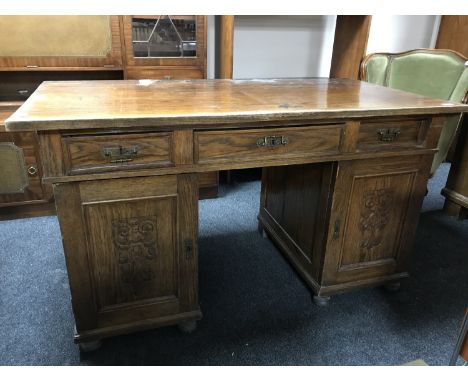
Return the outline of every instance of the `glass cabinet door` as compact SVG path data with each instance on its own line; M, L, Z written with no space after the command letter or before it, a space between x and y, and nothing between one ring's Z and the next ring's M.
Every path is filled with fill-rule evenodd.
M204 16L189 16L157 15L155 16L124 16L124 29L127 61L129 65L141 65L145 66L162 65L197 65L203 62L205 54L205 32L206 24Z
M132 17L132 42L134 57L142 58L145 57L149 58L178 57L196 57L197 39L195 16L159 16L155 18Z

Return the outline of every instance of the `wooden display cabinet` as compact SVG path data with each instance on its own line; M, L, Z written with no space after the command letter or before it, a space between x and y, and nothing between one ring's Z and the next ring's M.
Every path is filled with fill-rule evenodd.
M55 207L51 185L43 185L41 181L42 175L41 159L38 150L37 136L33 133L5 133L4 122L36 89L43 81L50 80L91 79L122 79L122 53L120 35L119 16L1 16L0 29L0 142L4 144L3 148L13 147L23 159L18 160L20 170L16 174L20 178L26 178L27 186L21 191L0 194L0 219L5 219L55 214Z
M43 185L41 182L42 172L36 134L32 133L0 133L0 147L2 144L11 145L17 149L24 159L23 166L19 167L17 175L26 179L26 187L21 191L4 194L0 193L0 220L8 219L16 217L29 217L41 215L50 215L55 213L55 207L53 203L53 199L52 188L48 185Z
M125 78L178 79L206 78L206 16L171 16L171 20L186 33L180 37L187 40L181 46L186 48L181 57L174 56L175 52L169 50L177 45L166 44L166 58L142 57L141 42L134 50L133 43L133 31L142 32L142 28L133 27L133 22L146 23L150 25L160 19L167 24L167 16L1 16L0 29L0 142L7 142L15 145L25 158L22 176L28 180L28 185L23 192L12 194L0 194L0 219L41 215L56 213L51 188L41 184L41 161L37 148L37 137L31 133L5 133L3 123L37 88L44 81L85 80L117 80ZM199 175L200 198L216 197L218 192L218 171ZM149 45L153 48L162 46L155 44ZM26 173L29 169L33 174Z
M125 51L125 79L199 79L206 78L206 52L207 30L207 16L176 16L160 15L158 16L122 16L122 26Z
M52 190L51 185L45 185L41 184L42 170L38 148L37 136L34 132L18 133L5 132L4 121L8 117L22 104L22 101L13 101L11 102L0 102L0 155L4 164L8 161L9 155L17 155L15 169L17 178L23 181L24 188L15 190L10 193L5 193L3 189L5 182L0 188L0 220L8 219L14 217L27 217L39 215L47 215L55 213ZM10 176L9 172L0 171L5 176Z

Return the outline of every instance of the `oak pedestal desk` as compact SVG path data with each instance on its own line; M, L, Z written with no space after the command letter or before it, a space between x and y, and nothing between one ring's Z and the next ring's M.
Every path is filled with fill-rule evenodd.
M197 172L263 167L259 228L267 233L313 291L316 303L322 303L333 294L364 287L394 283L407 275L407 265L436 145L446 115L467 111L468 106L419 96L359 81L343 79L285 79L279 80L107 81L44 82L6 123L9 131L38 131L45 182L53 184L69 279L76 326L75 340L84 349L105 337L177 323L182 329L191 330L201 315L198 302L198 261L197 238L198 223Z

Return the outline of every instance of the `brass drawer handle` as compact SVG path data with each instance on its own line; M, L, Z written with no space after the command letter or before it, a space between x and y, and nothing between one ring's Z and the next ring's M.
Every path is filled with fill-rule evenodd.
M284 136L266 136L257 140L257 146L260 147L275 147L283 145L288 145L289 141L288 137Z
M38 171L37 167L33 165L32 165L28 167L27 171L30 176L33 176L37 175Z
M378 134L379 140L385 142L389 142L397 140L400 134L400 129L379 129Z
M132 161L138 154L139 148L140 147L136 146L126 148L122 146L112 147L103 148L102 152L105 157L112 163L120 163Z

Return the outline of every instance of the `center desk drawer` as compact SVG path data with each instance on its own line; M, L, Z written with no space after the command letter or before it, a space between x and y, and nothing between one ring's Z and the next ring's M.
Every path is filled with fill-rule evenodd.
M166 133L130 134L120 135L86 136L74 136L62 138L62 145L68 174L73 174L99 172L143 168L166 167L173 165L172 152L172 132Z
M339 152L341 132L344 124L336 124L332 125L324 125L297 127L241 130L196 131L194 135L195 157L196 163L220 163L235 160L240 161L271 158L276 158L280 155L286 156L313 155L333 154Z

